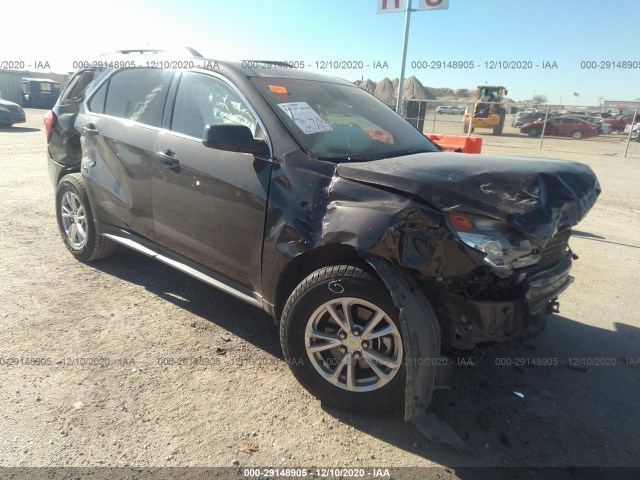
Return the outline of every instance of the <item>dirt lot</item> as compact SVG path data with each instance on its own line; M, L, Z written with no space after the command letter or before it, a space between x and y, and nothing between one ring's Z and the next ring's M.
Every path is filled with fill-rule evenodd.
M437 392L431 409L469 444L468 452L427 441L402 420L402 413L365 418L328 408L302 390L283 362L273 321L258 310L137 253L121 250L109 259L88 265L74 261L59 238L55 221L53 192L47 176L42 110L27 110L27 124L0 130L1 191L0 204L0 360L0 466L234 466L311 466L392 467L446 465L450 470L431 471L434 478L469 478L461 466L640 466L640 301L638 296L640 256L640 144L633 144L626 159L621 135L580 141L549 139L539 151L539 140L526 138L507 126L503 138L483 134L485 153L546 156L579 160L590 165L598 175L604 191L597 205L576 231L571 246L580 259L574 265L575 284L561 299L561 314L552 317L546 331L520 348L500 349L471 366L456 367L450 389ZM440 125L439 133L462 131L460 122ZM555 366L533 366L548 358ZM522 478L541 478L532 473Z

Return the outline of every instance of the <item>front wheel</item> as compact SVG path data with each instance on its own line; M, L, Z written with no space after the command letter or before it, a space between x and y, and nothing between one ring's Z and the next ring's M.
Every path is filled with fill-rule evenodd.
M343 265L323 268L308 276L293 292L284 307L280 327L280 339L285 358L296 378L308 391L329 405L357 413L374 413L392 410L402 402L406 375L404 364L404 345L400 329L397 310L386 287L359 268Z
M528 136L534 138L539 136L540 134L536 128L531 128L527 130L527 132Z
M579 140L583 138L583 134L581 131L577 130L573 132L572 131L571 138L575 140Z
M109 256L114 251L116 244L112 241L96 234L93 222L93 217L84 184L83 178L79 173L64 176L56 189L56 215L60 234L68 250L80 261L91 261Z

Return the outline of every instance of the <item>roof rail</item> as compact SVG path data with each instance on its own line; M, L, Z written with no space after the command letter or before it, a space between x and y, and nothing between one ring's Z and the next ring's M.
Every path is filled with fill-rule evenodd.
M242 62L255 62L261 64L266 64L280 66L290 68L296 68L292 66L296 63L295 62L277 61L271 60L267 60L261 59L263 60L251 59L243 59Z
M109 52L103 54L103 56L112 55L144 55L149 54L172 53L188 54L188 56L198 57L202 57L202 54L193 48L189 47L183 47L175 49L152 48L146 47L148 48L136 48L122 49Z

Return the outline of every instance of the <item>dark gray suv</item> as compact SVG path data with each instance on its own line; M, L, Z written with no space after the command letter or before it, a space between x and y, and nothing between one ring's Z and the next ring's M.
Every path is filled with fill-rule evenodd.
M601 191L592 169L580 163L548 159L446 153L372 95L345 81L300 71L283 64L229 63L196 58L185 68L148 68L108 68L88 87L73 125L80 134L81 162L76 171L51 160L49 164L56 194L57 221L63 241L77 260L90 261L108 256L118 243L148 255L268 312L279 325L283 353L295 376L311 392L333 406L360 412L389 410L405 399L406 419L415 419L430 401L437 373L450 353L471 352L485 346L519 341L541 328L571 280L570 230L592 207Z

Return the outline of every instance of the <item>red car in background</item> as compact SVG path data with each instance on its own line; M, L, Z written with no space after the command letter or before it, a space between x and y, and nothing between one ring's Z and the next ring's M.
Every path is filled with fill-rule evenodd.
M603 120L603 123L611 124L614 132L623 132L626 126L632 123L634 115L633 112L629 114L621 115L614 118L608 118Z
M575 117L567 116L560 116L547 120L545 131L545 135L553 136L570 137L577 140L598 135L598 127L594 124ZM544 123L544 119L531 122L526 124L521 127L520 131L532 137L537 137L542 134Z

